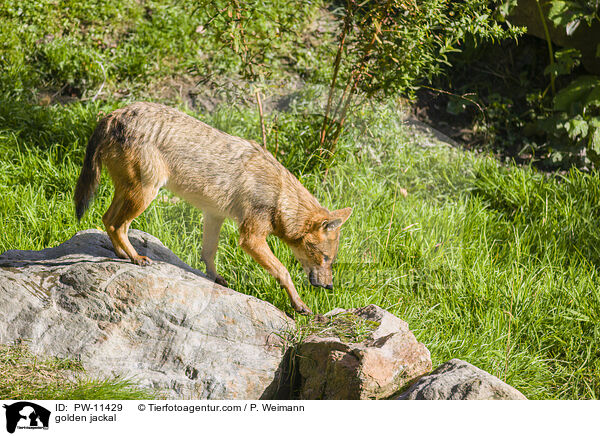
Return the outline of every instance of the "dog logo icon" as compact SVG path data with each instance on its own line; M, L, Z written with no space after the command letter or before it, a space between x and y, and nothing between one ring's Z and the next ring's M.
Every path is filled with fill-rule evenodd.
M31 402L22 401L7 405L2 405L6 410L6 428L9 433L14 433L17 428L22 429L48 429L50 416L51 412L43 407Z

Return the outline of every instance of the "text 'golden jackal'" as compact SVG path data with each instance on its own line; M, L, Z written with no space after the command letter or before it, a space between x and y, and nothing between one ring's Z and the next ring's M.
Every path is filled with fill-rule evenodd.
M102 219L117 255L140 265L151 263L149 258L139 255L130 243L127 234L131 222L146 209L161 187L165 187L203 211L203 243L201 255L209 277L224 286L225 280L217 274L214 261L221 226L225 218L234 219L240 227L240 246L271 274L287 292L296 311L309 315L310 310L299 296L287 270L271 251L266 241L268 234L274 234L288 244L306 272L312 285L332 289L332 265L337 253L340 227L351 215L351 208L329 211L321 206L296 178L269 153L254 142L226 134L172 108L157 104L140 102L115 111L102 119L89 140L83 166L74 195L77 217L81 218L89 205L100 181L101 165L106 167L114 183L115 190L114 199Z

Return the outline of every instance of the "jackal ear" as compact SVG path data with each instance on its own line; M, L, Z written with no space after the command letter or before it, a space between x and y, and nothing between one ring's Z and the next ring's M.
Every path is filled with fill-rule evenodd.
M348 219L352 212L352 208L348 207L348 208L341 209L330 212L329 219L323 222L323 225L326 230L330 231L334 230L338 228Z

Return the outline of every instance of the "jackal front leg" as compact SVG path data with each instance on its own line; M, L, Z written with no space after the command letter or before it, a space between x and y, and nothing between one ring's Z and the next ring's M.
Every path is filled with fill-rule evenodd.
M266 241L266 237L261 236L247 235L246 236L242 230L240 238L240 245L249 255L269 272L287 292L293 307L297 312L304 315L308 315L313 314L308 307L302 300L296 290L289 273L285 267L272 252Z
M207 276L218 284L223 286L227 286L226 280L216 272L215 262L214 261L217 250L220 231L224 218L206 213L204 213L203 220L203 228L201 258L205 264Z

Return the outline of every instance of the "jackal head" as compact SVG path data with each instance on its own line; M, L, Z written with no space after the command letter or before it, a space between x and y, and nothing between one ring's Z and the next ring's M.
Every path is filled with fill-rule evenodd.
M310 282L314 286L329 289L333 289L332 265L336 257L338 249L341 225L348 219L352 211L352 208L345 208L329 212L325 208L309 217L308 230L305 235L296 242L291 248L296 258L301 264Z

